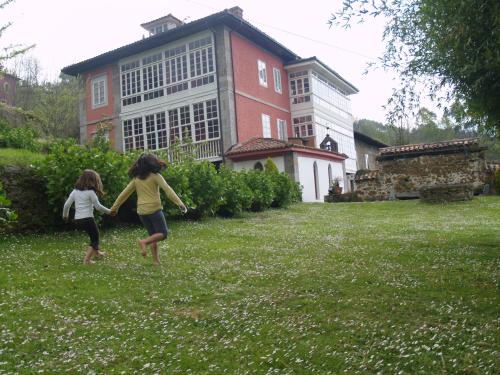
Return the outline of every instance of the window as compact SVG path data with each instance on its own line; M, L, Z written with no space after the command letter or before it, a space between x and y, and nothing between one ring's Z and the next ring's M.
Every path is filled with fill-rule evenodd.
M290 92L292 99L292 104L297 104L306 102L310 102L311 99L310 94L310 87L308 75L307 71L295 73L290 74Z
M267 114L262 114L262 118L263 136L265 138L271 138L271 131L270 120L270 116L266 115Z
M278 139L282 140L286 140L287 139L286 128L286 121L281 119L277 119L277 129Z
M105 75L94 78L92 81L92 108L96 108L107 105L107 86L106 75Z
M221 138L218 120L218 112L216 99L212 99L190 105L172 109L165 112L150 113L140 117L124 120L123 125L124 149L128 151L136 149L142 149L155 150L168 148L170 144L177 142L184 144L191 141L198 142Z
M264 169L264 168L261 162L259 161L260 162L256 162L254 165L254 170L263 171Z
M260 60L258 60L258 69L259 81L260 85L266 87L268 86L267 81L267 76L266 63Z
M281 94L282 92L281 72L279 68L273 68L274 85L275 89L276 92Z
M304 116L293 118L293 121L294 133L296 137L304 137L313 136L314 134L313 126L312 121L312 116L310 115L306 115L308 116Z
M316 161L314 161L313 166L314 187L315 189L315 199L318 200L320 199L319 183L318 168Z
M369 154L364 154L365 162L365 168L368 169L369 169Z
M141 79L140 60L121 65L121 82L122 104L124 106L137 103L142 101L141 95L137 95L141 92Z

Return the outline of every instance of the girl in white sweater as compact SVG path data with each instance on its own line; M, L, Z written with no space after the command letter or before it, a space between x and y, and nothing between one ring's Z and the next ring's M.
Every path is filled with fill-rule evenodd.
M93 211L94 207L102 213L110 214L110 210L100 204L98 197L103 195L103 185L98 173L93 170L86 169L76 182L75 188L70 194L64 205L63 212L63 219L67 222L71 205L75 202L75 213L74 222L80 228L86 231L90 238L90 242L84 260L84 264L90 264L92 258L106 255L99 251L99 231L93 215Z

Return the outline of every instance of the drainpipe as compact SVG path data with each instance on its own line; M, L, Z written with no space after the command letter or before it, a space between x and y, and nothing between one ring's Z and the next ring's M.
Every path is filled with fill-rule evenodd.
M217 44L216 35L214 29L210 27L210 30L212 33L214 43L215 59L216 76L217 88L218 111L219 123L220 143L220 147L222 159L222 163L225 164L224 144L223 139L223 132L222 125L221 110L220 89L219 72L218 57Z

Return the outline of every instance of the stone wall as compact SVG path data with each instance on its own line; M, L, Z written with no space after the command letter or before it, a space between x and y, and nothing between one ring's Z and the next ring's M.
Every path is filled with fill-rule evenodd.
M359 197L365 200L377 200L413 198L418 198L420 190L425 187L439 185L470 184L475 193L481 192L485 183L487 172L487 168L483 150L478 152L438 154L432 155L422 155L414 157L388 158L379 161L379 171L359 171L356 177L356 191Z
M44 187L44 181L35 173L31 167L10 166L0 167L0 179L3 185L7 197L12 203L11 207L18 215L18 222L14 229L19 230L44 230L55 226L60 217L60 213L54 213L49 207ZM59 225L62 221L63 220L59 220Z

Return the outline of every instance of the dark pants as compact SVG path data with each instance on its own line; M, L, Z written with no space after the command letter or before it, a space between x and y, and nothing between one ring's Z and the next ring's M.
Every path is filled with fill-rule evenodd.
M93 217L87 217L89 218L77 219L74 221L78 228L83 230L89 235L90 239L90 245L94 250L99 251L99 231L96 223Z
M165 218L162 210L159 210L149 215L141 215L139 216L142 223L148 232L150 236L157 233L162 233L166 239L168 232L168 230Z

